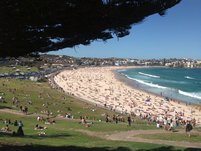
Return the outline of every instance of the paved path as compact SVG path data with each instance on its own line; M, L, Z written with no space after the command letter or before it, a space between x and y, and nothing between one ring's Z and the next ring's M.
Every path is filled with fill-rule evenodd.
M8 113L18 115L25 115L23 112L15 110L4 108L5 109L0 109L0 112Z
M98 132L94 132L86 130L78 130L78 131L88 135L90 136L97 137L109 140L127 141L132 142L138 142L151 143L164 145L173 146L183 147L190 148L201 148L201 143L197 142L176 141L172 141L155 139L149 139L141 138L139 135L159 134L163 134L165 135L167 133L172 133L172 132L161 130L136 130L119 132L113 133L111 134ZM196 134L201 135L201 133L196 131ZM175 132L178 133L186 133L181 131L179 132ZM186 137L188 137L187 135Z
M121 132L109 135L105 138L112 140L121 140L125 141L142 142L158 144L161 144L173 146L188 147L197 148L201 148L201 143L191 142L177 141L173 141L154 139L147 139L139 137L139 135L159 134L163 134L165 135L167 133L172 133L167 131L161 130L135 130L133 131ZM176 132L179 133L185 133L184 131L182 132Z

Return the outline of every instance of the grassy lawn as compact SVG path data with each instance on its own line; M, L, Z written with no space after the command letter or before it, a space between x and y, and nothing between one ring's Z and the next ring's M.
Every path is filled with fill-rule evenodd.
M68 96L64 93L51 88L47 82L40 83L38 82L34 82L27 80L4 79L0 79L0 96L4 96L6 103L2 103L0 104L0 108L10 108L15 110L20 111L20 106L27 106L29 111L29 113L34 113L47 115L44 113L48 110L51 114L52 112L51 116L63 116L67 113L71 114L74 118L79 119L81 115L82 116L86 116L87 120L104 121L105 121L105 115L108 114L111 118L114 114L118 115L115 112L98 107L97 107L86 102L81 101L73 97L69 96ZM144 129L154 128L154 126L153 125L149 126L143 126L147 123L137 118L136 117L134 123L138 125ZM17 97L19 101L17 105L12 103L12 99L13 97ZM126 116L124 116L125 120L126 122ZM121 125L121 122L118 124L116 125ZM31 104L28 102L32 102Z
M26 80L0 79L0 94L4 93L6 103L1 103L0 106L2 108L10 108L15 110L20 111L20 106L27 106L30 113L44 114L47 110L52 113L52 116L57 116L61 115L64 116L66 112L72 114L75 119L79 119L81 115L89 118L86 120L93 120L95 126L89 130L96 131L119 131L137 129L155 129L155 125L147 125L146 121L143 121L137 118L134 119L134 123L131 128L127 126L127 122L119 122L118 124L112 123L105 123L105 114L112 116L117 113L101 108L95 106L85 102L79 101L78 99L68 96L61 92L56 90L49 87L48 83L44 82L45 83L39 83ZM12 105L12 97L17 97L19 101L19 105ZM27 103L31 100L32 104Z
M127 122L119 122L118 124L105 122L105 114L112 116L117 113L101 108L95 106L77 99L57 90L50 88L49 84L45 82L41 83L24 80L4 79L0 79L0 95L5 98L6 103L0 103L0 108L9 108L20 112L20 106L27 106L30 114L29 116L12 114L0 112L0 128L5 127L4 120L9 118L12 122L15 120L22 120L24 124L23 129L25 133L25 137L15 137L4 135L0 135L0 143L9 144L9 145L3 145L0 150L15 150L15 147L9 149L10 144L19 146L18 150L35 150L48 150L48 147L52 146L56 150L103 150L107 151L111 150L115 151L138 150L171 150L173 151L179 149L161 145L145 143L141 143L114 141L110 141L87 135L78 131L79 130L88 130L94 132L103 132L108 133L112 132L145 129L155 129L155 125L147 125L148 122L135 118L131 127L127 127ZM79 124L79 120L72 120L56 119L56 124L45 125L44 122L37 122L35 114L47 115L44 112L48 110L52 113L51 117L62 115L69 113L74 116L74 119L79 119L80 116L86 116L88 121L93 119L93 123L91 127L86 127L83 125ZM36 124L48 127L45 131L47 135L44 137L38 136L38 130L33 130ZM12 104L12 97L17 97L20 102L17 104ZM9 126L12 130L17 131L17 127L11 124ZM27 147L23 148L22 145L28 145Z
M36 120L35 117L27 117L17 115L9 114L5 113L7 114L0 114L0 119L11 119L11 121L18 120L22 120L24 125L23 129L26 136L22 137L17 137L2 135L0 135L0 141L1 143L12 144L23 146L23 145L38 146L40 149L42 146L51 147L49 146L55 147L74 146L74 148L79 149L76 147L78 147L82 148L80 150L93 148L91 150L99 148L102 150L117 150L119 147L122 151L127 150L137 150L141 149L145 150L163 148L167 148L161 145L160 145L145 143L124 142L118 141L110 141L102 139L95 137L88 136L77 131L79 129L86 129L88 130L94 127L99 126L100 129L102 125L104 129L103 124L95 124L91 127L87 128L77 122L73 121L59 120L56 121L56 124L49 125L45 125L45 124ZM38 134L39 130L34 130L35 123L36 124L38 124L42 126L46 126L48 127L45 131L47 135L48 136L38 136ZM10 129L11 129L16 131L17 129L18 128L11 124L9 125ZM0 123L0 127L5 127L5 125L2 120ZM113 128L114 124L110 124L111 128ZM173 151L177 148L172 148Z
M16 110L20 110L20 106L27 106L30 113L43 113L47 111L48 111L53 115L51 116L65 115L65 113L69 113L75 117L73 118L78 118L81 116L87 116L90 120L94 119L99 120L104 120L105 118L105 114L111 115L115 113L101 108L96 107L88 103L79 101L78 100L63 93L49 87L49 84L45 82L43 83L39 83L26 80L2 79L0 79L0 96L2 92L3 93L4 93L3 97L5 97L5 99L6 103L4 103L0 104L1 108L6 107L8 107ZM19 105L13 105L12 103L12 99L13 97L17 97L19 101ZM29 103L31 100L32 104Z
M0 67L0 73L15 73L17 71L26 73L27 72L37 72L38 71L37 67L30 67L18 66L13 68L11 67L2 66L4 67Z

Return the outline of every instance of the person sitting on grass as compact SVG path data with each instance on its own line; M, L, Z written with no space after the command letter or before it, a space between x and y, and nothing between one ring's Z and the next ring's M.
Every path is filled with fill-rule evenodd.
M42 116L38 116L37 119L37 121L44 121L44 118Z
M11 132L11 130L7 124L6 127L1 128L1 131L4 132Z
M11 131L8 125L6 125L5 130L6 131Z
M41 136L46 136L47 135L46 132L42 131L43 132L39 132L38 135Z
M53 119L47 118L46 120L48 121L45 121L45 124L56 124L56 121Z
M86 124L87 123L85 118L83 116L80 123L82 124Z
M87 122L85 118L83 117L82 116L81 122L78 123L85 125L86 127L90 127L93 123L94 122Z
M18 126L18 121L16 119L14 122L14 126Z
M27 116L28 112L28 107L26 105L23 109L23 114L24 112Z
M42 130L47 129L47 127L39 126L37 123L34 129L35 130Z

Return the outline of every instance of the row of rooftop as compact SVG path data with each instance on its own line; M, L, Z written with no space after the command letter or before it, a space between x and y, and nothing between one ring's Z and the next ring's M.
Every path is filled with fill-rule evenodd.
M0 66L16 66L18 65L25 66L25 65L30 67L35 66L33 67L38 67L39 70L42 70L50 68L59 68L68 67L87 66L127 66L131 65L144 66L161 66L174 67L195 68L200 68L201 66L201 60L183 59L178 59L174 58L168 59L142 59L122 58L77 58L69 56L64 56L52 55L44 54L46 55L41 55L38 57L29 57L9 58L0 58Z

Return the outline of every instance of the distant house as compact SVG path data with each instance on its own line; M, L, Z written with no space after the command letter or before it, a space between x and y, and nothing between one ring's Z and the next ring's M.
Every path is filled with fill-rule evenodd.
M65 65L62 64L52 64L52 67L61 68Z
M119 66L120 65L119 62L115 62L115 66Z

